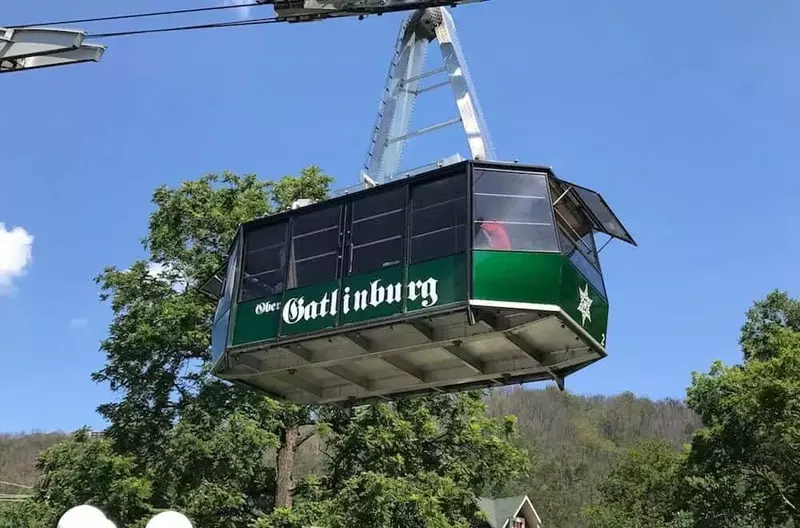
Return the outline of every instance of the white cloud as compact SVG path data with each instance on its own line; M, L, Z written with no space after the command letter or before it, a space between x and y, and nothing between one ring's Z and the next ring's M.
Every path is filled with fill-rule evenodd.
M15 227L9 230L5 228L5 224L0 221L0 295L13 292L13 281L24 274L32 258L32 246L34 238L24 229L20 227Z
M84 318L74 318L69 321L69 327L72 329L77 329L85 327L88 323L88 320Z
M242 7L239 9L235 9L240 19L246 19L250 17L251 7ZM253 4L252 0L225 0L223 4L230 6Z

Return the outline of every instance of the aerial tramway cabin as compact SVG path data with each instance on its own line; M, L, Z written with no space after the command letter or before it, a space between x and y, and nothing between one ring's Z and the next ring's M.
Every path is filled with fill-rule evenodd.
M281 399L298 403L352 405L424 395L553 379L562 389L565 377L604 357L609 304L596 246L600 234L636 245L633 239L598 193L557 177L550 168L512 163L466 161L252 221L240 226L225 266L201 288L218 300L212 335L213 372L221 378Z

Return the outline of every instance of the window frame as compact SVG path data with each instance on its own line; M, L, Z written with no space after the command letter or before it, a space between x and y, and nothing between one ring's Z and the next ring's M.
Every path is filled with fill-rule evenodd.
M554 210L549 182L551 175L550 171L540 167L517 168L501 165L471 163L468 175L468 217L469 221L467 234L468 240L468 251L486 251L557 254L561 253L557 221ZM474 232L476 195L474 181L476 171L488 171L540 176L544 178L545 195L542 199L547 205L549 213L551 233L554 238L554 249L519 249L515 248L507 249L479 248L475 247L475 239ZM521 223L527 225L545 226L549 225L539 222ZM509 222L509 224L522 224L519 222Z
M335 227L338 229L337 238L337 248L335 252L322 253L313 257L307 257L299 261L303 262L332 254L336 255L336 267L334 275L332 278L300 285L289 286L289 273L291 266L294 247L295 230L297 219L304 215L309 215L326 210L324 206L314 210L302 212L289 217L289 223L287 241L287 248L286 265L284 271L284 282L285 286L281 295L285 296L287 292L300 288L304 288L332 281L340 281L343 274L343 269L342 262L345 251L343 242L344 230L344 223L349 201L331 204L327 204L329 208L339 208L338 221ZM332 227L326 229L307 232L300 235L301 237L328 230L333 229Z
M571 264L604 299L607 299L605 280L600 263L594 231L590 232L593 241L594 249L591 250L594 256L596 264L579 249L579 245L589 246L581 238L576 242L574 235L570 233L560 225L558 226L559 234L559 243L562 247L561 253ZM595 284L593 280L584 273L578 265L573 261L572 256L575 252L590 266L594 269L599 278L600 284ZM574 247L574 249L568 253L564 252L562 241L562 236L567 238Z
M627 243L637 247L637 244L627 229L608 204L603 196L598 192L591 189L560 178L551 173L550 178L551 184L563 188L563 191L554 204L567 197L571 198L575 206L583 212L595 232L604 233L610 237ZM581 192L591 195L599 201L598 205L611 219L616 225L619 231L613 234L601 220L593 206L588 203Z
M567 182L553 178L556 183L566 185L566 189L561 194L552 204L552 209L557 219L557 228L559 235L558 243L561 248L561 254L568 259L573 266L592 286L603 298L607 299L605 280L597 246L596 233L600 232L594 227L594 218L586 208L583 202L574 192L574 188ZM559 210L558 205L564 200L571 200L573 206L579 214L583 215L588 227L588 233L581 237L575 228ZM573 261L571 257L573 252L578 252L583 259L596 271L600 281L600 286L596 285ZM566 237L574 247L568 254L563 246L561 236ZM590 235L592 239L592 248L583 240L586 235ZM586 253L580 249L582 245L593 258L589 258Z
M463 197L464 207L469 208L471 204L470 196L472 172L468 170L452 170L442 175L407 184L407 233L406 237L407 251L404 264L408 267L439 259L461 254L472 251L472 241L470 236L472 221L472 216L470 210L465 210L464 222L462 226L465 243L463 250L427 258L417 261L412 261L413 222L414 214L417 210L413 206L414 189L436 181L461 177L467 180L463 182L465 193ZM422 210L439 206L462 199L460 198L451 198L426 206ZM457 230L459 226L455 224L451 227L443 228L437 231L451 230ZM430 231L424 234L428 235L436 231Z
M379 195L380 191L371 196L350 198L346 203L346 209L344 221L344 243L342 247L341 259L342 263L341 279L393 268L397 266L408 266L407 252L409 244L406 226L396 235L361 244L357 247L361 248L399 239L400 241L399 261L392 265L353 272L353 266L356 248L353 239L354 224L393 214L402 213L403 220L407 225L410 206L408 190L410 186L407 182L395 188L381 191L385 193L395 192L402 195L402 207L389 210L362 218L354 220L355 206L359 200L373 198Z
M243 232L242 252L240 268L240 277L238 282L239 290L236 295L237 303L243 303L280 295L286 290L286 282L289 259L289 253L290 229L291 219L279 220L274 223L250 227ZM246 260L248 253L248 235L253 232L280 224L284 224L283 228L284 232L284 240L283 245L285 249L285 255L282 263L283 271L281 276L283 286L281 292L262 297L257 297L246 300L242 300L242 293L244 290L243 280L248 276L245 272ZM266 249L274 246L268 246L260 250ZM259 274L249 276L256 276L261 274Z
M226 332L223 349L212 365L212 369L226 359L228 350L231 346L237 311L239 304L238 300L239 296L244 242L244 229L241 225L235 234L228 251L228 256L225 266L226 274L221 287L222 294L219 298L212 318L211 329L211 351L213 355L213 340L214 330L225 318ZM225 291L230 272L232 273L233 285L230 296L227 301L228 305L220 314L220 307L226 297Z

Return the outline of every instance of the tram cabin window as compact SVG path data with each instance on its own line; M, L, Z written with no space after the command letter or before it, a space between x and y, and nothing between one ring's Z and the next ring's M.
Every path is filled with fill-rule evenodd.
M569 258L569 259L581 273L594 287L601 295L606 296L604 283L597 256L594 238L592 232L577 240L575 236L570 234L563 226L559 226L559 234L562 253Z
M288 222L258 227L245 233L244 264L241 281L240 296L240 302L258 299L283 293L287 250L286 240L287 236Z
M547 175L539 173L527 173L486 169L475 169L473 176L473 248L478 249L536 251L558 251L558 247L547 183Z
M300 215L294 218L287 274L287 289L304 286L334 280L337 276L337 269L340 245L341 206L336 205Z
M551 179L551 194L557 202L554 208L557 221L562 252L600 293L605 296L605 290L595 242L593 224L584 209L573 195L574 189Z
M222 295L218 301L217 308L215 313L214 320L217 321L224 317L227 318L227 314L233 299L235 276L239 261L239 249L241 241L237 234L236 241L232 247L229 258L222 287Z
M227 339L229 323L230 308L233 298L236 273L239 262L239 251L241 240L237 233L237 238L232 248L229 258L222 286L222 295L218 302L212 326L212 357L215 359L221 355L227 345Z
M405 188L401 187L389 191L375 193L353 201L351 205L351 222L349 274L357 274L381 269L400 264L402 260L405 225Z
M413 186L411 190L412 217L411 221L410 264L443 257L463 252L466 248L467 197L466 174L462 173Z

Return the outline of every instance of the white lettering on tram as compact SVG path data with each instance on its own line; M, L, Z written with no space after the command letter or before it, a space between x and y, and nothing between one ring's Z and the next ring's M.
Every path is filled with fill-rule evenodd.
M255 308L256 315L261 315L281 311L282 320L287 324L292 325L305 321L311 321L321 317L333 316L337 315L339 295L339 288L324 294L321 299L307 300L305 296L293 297L285 300L282 307L280 302L266 302L258 303ZM381 278L371 281L368 288L354 291L349 287L344 288L342 296L342 313L359 312L375 308L384 305L390 305L402 302L403 283L382 284ZM425 280L410 281L405 288L408 299L413 302L419 301L421 306L427 308L435 305L439 302L438 289L438 280L432 277Z
M278 311L280 308L281 302L261 302L256 305L255 310L256 315L264 315L262 314Z

